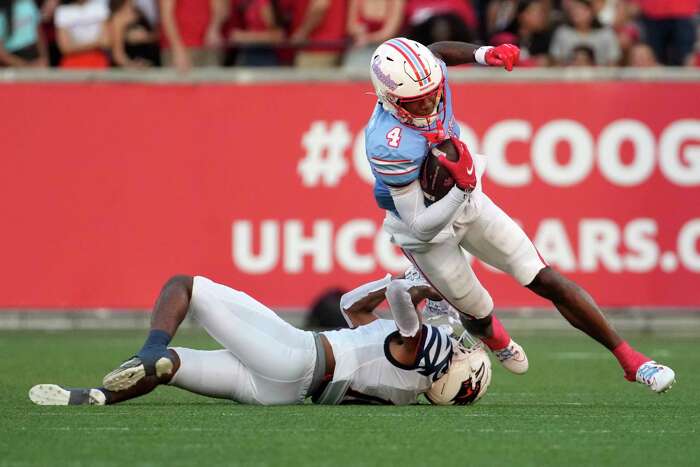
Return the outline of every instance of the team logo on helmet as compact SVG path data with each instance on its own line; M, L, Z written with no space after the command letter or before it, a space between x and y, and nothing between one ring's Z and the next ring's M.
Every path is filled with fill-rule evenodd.
M375 55L373 59L371 68L377 79L389 89L393 91L398 87L398 83L392 80L391 77L386 74L381 70L380 65L381 60L379 56Z

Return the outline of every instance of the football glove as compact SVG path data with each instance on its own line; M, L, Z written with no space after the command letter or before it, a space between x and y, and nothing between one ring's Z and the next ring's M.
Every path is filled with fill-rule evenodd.
M485 62L490 66L503 66L508 71L512 71L513 67L518 63L520 53L520 49L516 46L512 44L503 44L492 48L487 51L484 56Z
M465 143L460 140L457 137L453 136L450 138L456 149L459 157L457 161L449 161L444 154L438 157L438 162L447 170L448 170L454 179L457 186L464 191L470 192L475 189L477 182L476 171L472 157Z

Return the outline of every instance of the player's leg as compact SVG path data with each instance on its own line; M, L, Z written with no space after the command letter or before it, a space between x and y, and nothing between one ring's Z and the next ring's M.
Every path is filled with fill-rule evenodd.
M195 277L190 308L192 315L207 331L214 338L238 359L253 375L256 402L267 405L299 403L304 400L311 385L316 375L317 349L313 333L297 329L279 317L271 310L245 293L201 277Z
M551 301L557 309L573 326L582 331L612 351L625 372L626 378L634 381L637 374L644 364L652 360L631 348L616 332L606 319L590 295L582 288L546 265L530 240L521 228L488 197L484 195L481 215L468 226L463 237L462 246L483 261L511 275L520 283L539 295ZM655 390L672 382L672 371L661 368L655 373L653 369L661 366L657 366L641 372L647 376L654 373L654 383L648 385ZM650 378L643 378L640 373L640 378L650 382Z
M35 404L42 405L107 405L121 402L148 394L158 385L168 381L169 377L161 380L154 375L150 375L143 378L127 390L115 392L109 390L104 387L78 388L66 387L54 384L39 384L32 387L29 392L29 397ZM178 356L174 351L170 350L171 358L174 363L173 374L178 370L180 363Z
M154 376L159 379L166 380L172 376L174 364L167 347L188 312L193 285L193 280L192 276L177 275L167 281L161 290L153 309L149 334L141 349L132 357L104 377L103 382L106 389L113 391L121 391L129 388L147 376Z
M459 312L463 324L470 333L480 338L496 355L499 361L510 371L520 375L528 370L527 358L522 348L512 341L511 337L493 313L493 300L474 273L470 265L456 241L448 241L431 245L429 249L424 251L403 250L408 257L437 291Z
M652 359L636 350L625 341L619 335L607 321L593 298L580 286L551 268L547 267L538 273L531 283L526 286L537 294L551 301L562 315L575 327L590 336L611 351L618 361L624 372L624 377L630 381L637 381L648 386L655 392L662 392L670 388L675 380L675 373L669 367L657 364Z
M159 378L154 375L145 376L130 388L120 391L109 391L103 387L95 388L70 388L52 384L42 384L32 387L29 392L29 398L38 405L107 405L121 402L148 394L161 384L169 384L204 396L234 400L243 403L256 404L253 378L250 372L233 354L226 350L204 351L177 347L168 350L175 365L171 377Z
M258 402L266 404L299 402L303 399L314 374L316 359L316 345L312 334L295 328L284 321L265 306L243 293L201 277L179 276L168 281L156 304L149 337L138 355L125 363L105 377L105 385L108 389L121 391L132 386L148 375L140 361L142 355L157 355L156 364L168 354L164 348L187 313L192 313L212 337L220 343L255 375ZM161 380L171 375L154 374Z

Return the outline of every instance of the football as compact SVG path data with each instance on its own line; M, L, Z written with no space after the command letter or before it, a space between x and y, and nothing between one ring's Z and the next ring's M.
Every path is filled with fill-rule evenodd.
M432 203L444 197L453 186L455 182L449 171L442 166L438 161L438 157L443 154L451 161L458 161L458 154L456 148L449 138L431 149L423 160L420 173L420 183L425 197L428 202Z
M484 395L490 383L492 371L490 359L483 347L478 346L470 349L464 349L456 350L447 373L434 382L425 395L432 404L439 405L469 405L474 403Z

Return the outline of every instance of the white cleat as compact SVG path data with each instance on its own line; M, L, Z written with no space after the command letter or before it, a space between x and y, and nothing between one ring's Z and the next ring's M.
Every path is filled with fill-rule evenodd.
M38 405L105 405L106 401L106 396L102 391L92 388L66 388L53 384L40 384L32 387L29 391L29 397L31 401Z
M501 364L509 371L515 374L523 374L527 372L529 367L529 363L523 348L521 346L511 339L507 347L500 350L492 351Z
M660 364L652 360L650 360L639 367L636 373L636 381L647 386L653 391L657 393L662 393L671 388L675 381L675 372L669 367Z

